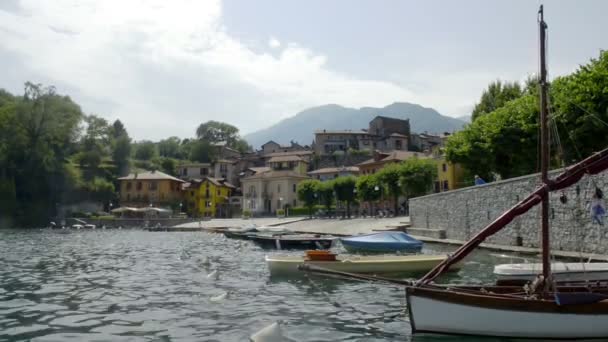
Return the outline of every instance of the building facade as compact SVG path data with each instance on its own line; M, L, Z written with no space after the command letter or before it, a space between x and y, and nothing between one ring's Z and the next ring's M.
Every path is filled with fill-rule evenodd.
M183 164L179 165L178 169L179 177L184 180L201 179L208 176L213 176L214 169L210 163L190 163L188 164Z
M429 156L417 152L405 151L399 151L385 152L375 151L373 156L374 157L370 159L357 165L362 175L368 175L376 173L388 164L393 163L399 163L408 159L413 158L429 158Z
M268 215L275 214L278 209L283 209L296 207L300 205L297 196L297 184L302 181L309 178L306 174L309 162L297 156L289 156L273 157L269 159L267 168L248 168L247 175L241 179L241 187L243 195L242 205L244 210L250 211L253 215Z
M435 192L440 192L452 190L460 188L466 186L464 179L464 171L463 167L459 164L455 164L448 161L444 158L438 158L437 161L437 172L438 178L435 184Z
M119 186L119 197L122 206L129 206L136 207L151 206L167 207L177 203L181 202L182 198L181 188L184 181L159 171L147 171L139 173L132 173L125 177L118 178Z
M231 217L233 213L231 209L231 198L236 188L225 180L211 177L206 177L200 180L195 180L191 182L183 188L185 201L187 206L187 213L196 217L205 217L224 218Z

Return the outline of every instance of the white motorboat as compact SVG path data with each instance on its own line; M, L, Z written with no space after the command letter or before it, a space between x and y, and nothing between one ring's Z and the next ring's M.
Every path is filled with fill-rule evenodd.
M572 282L589 281L608 280L608 262L586 263L575 263L553 262L551 268L554 280L558 282ZM494 267L494 273L497 277L497 283L521 282L534 281L542 272L542 264L538 263L519 263L517 264L502 264Z
M388 255L376 256L342 255L334 255L336 258L327 258L330 260L312 260L306 256L278 255L271 255L265 257L271 275L299 273L298 265L312 265L318 267L335 271L353 273L371 273L375 274L384 273L407 273L424 272L428 271L446 259L447 255L417 255L395 256ZM323 251L315 251L318 253L323 253Z

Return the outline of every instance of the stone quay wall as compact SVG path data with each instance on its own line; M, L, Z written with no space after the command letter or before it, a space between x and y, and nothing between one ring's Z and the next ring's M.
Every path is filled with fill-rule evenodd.
M516 178L410 199L410 219L413 228L445 229L447 239L467 240L521 200L525 198L540 185L540 174L535 174ZM592 221L588 205L595 191L596 184L603 192L605 201L608 194L608 171L594 176L585 176L576 184L564 190L550 193L550 242L553 249L567 251L608 254L608 217L602 226ZM497 233L485 241L489 243L513 246L540 247L540 204L518 217ZM564 204L560 201L561 195L566 195L568 201ZM555 177L561 172L553 171L550 176Z

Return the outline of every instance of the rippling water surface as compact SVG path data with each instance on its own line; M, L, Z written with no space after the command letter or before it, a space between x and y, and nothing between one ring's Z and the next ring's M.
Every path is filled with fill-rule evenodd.
M320 278L270 279L264 260L264 255L277 252L263 250L248 241L230 240L219 234L205 233L155 233L138 230L115 230L69 231L68 235L56 231L0 230L0 341L249 341L249 335L280 319L287 341L408 341L412 339L404 307L404 292L402 288L388 285ZM477 282L490 280L491 268L497 259L488 253L480 252L459 272L450 276L451 282ZM462 339L431 336L415 337L415 341L456 340ZM449 250L442 246L425 246L425 252L430 253ZM207 275L217 270L219 279Z

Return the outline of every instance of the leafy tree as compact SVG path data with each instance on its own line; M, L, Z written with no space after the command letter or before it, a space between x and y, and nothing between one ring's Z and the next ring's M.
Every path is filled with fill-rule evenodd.
M433 182L437 177L437 166L435 161L431 159L412 158L403 162L400 166L400 182L405 195L408 198L419 196L427 194L432 187Z
M522 96L522 91L520 85L516 82L504 82L497 80L489 85L487 89L483 92L479 103L476 104L472 113L472 121L474 121L481 116L492 112L499 108L503 107L506 103Z
M126 133L121 135L120 135L113 140L112 147L112 158L116 164L117 172L118 176L124 176L128 174L129 168L129 163L131 152L131 140Z
M310 218L312 218L312 211L316 201L315 194L318 188L320 182L317 180L306 180L299 183L297 187L297 191L298 199L303 202L308 209Z
M403 168L401 164L394 164L396 163L385 166L377 173L377 178L387 191L387 194L393 198L394 204L394 212L396 216L399 211L398 203L399 197L403 193L403 189L400 180L401 176L401 172Z
M356 195L355 188L356 182L356 178L352 176L344 176L336 178L332 181L337 200L341 201L346 203L346 216L351 217L350 212L350 206L353 201L355 201Z
M172 175L176 176L176 169L177 165L175 160L171 158L162 158L160 162L160 167L163 172Z
M110 135L115 139L116 139L122 136L128 136L127 130L126 129L121 121L117 119L113 123L110 129Z
M216 154L215 150L211 144L207 141L203 140L193 141L190 146L189 159L196 162L201 162L206 163L211 162L216 159Z
M197 138L201 140L205 140L213 143L222 142L226 142L230 147L234 144L239 137L239 131L236 127L226 123L215 121L208 121L198 126L196 132Z
M374 175L362 175L358 177L356 183L357 197L363 201L367 202L371 206L372 203L380 199L380 191L375 188L382 186L378 180L378 178L375 173ZM372 210L371 214L373 214L373 207Z
M327 215L330 215L331 210L331 206L334 200L334 193L333 182L329 181L321 182L316 184L317 186L316 191L319 197L320 202L324 205L326 209Z
M597 151L604 149L608 144L608 51L602 51L598 59L593 59L587 64L582 66L572 74L564 77L560 77L553 81L550 91L553 106L552 110L566 154L565 159L570 163L584 158Z
M181 139L177 137L171 137L166 139L159 141L158 146L159 155L162 157L175 158L182 158L180 151L180 147Z
M150 141L142 141L136 144L135 154L135 158L141 160L151 160L156 154L156 144Z

